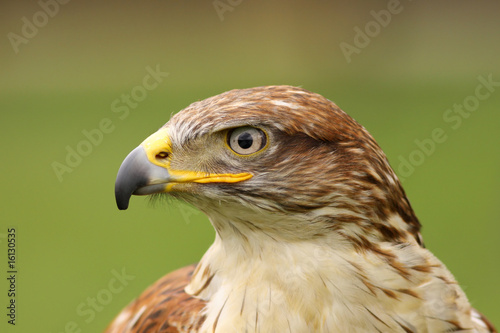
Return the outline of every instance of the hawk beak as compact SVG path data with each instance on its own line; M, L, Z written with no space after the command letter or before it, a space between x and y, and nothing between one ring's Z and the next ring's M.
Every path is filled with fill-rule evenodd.
M170 168L170 160L173 158L171 145L167 129L163 128L150 136L139 146L132 151L125 159L119 169L116 180L115 187L115 196L118 208L123 211L128 208L130 197L133 195L145 195L172 191L176 185L183 183L197 183L201 184L216 183L234 183L243 181L252 178L253 174L245 173L232 174L228 173L218 174L187 170L174 170Z
M143 195L164 192L167 185L171 178L167 169L154 164L149 161L144 147L141 145L134 149L125 159L119 169L116 180L115 187L115 196L117 205L120 210L124 210L128 208L130 198L132 194L139 195Z

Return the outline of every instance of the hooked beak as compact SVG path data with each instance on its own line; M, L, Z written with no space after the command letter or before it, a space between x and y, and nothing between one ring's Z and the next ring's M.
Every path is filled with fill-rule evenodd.
M115 187L115 194L117 206L120 210L124 210L128 208L130 198L132 194L139 195L143 195L164 192L166 185L170 180L170 175L167 169L149 162L146 152L142 145L134 149L125 159L119 169L116 180Z

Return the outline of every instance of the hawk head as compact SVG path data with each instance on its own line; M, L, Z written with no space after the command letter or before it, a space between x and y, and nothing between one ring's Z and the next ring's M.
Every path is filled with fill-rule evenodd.
M293 86L266 86L248 89L233 90L192 104L180 112L127 156L118 173L115 190L118 208L127 209L131 194L144 195L159 193L181 199L194 205L209 216L219 236L244 229L253 232L263 232L273 237L293 239L321 237L328 233L337 232L340 237L359 248L381 241L420 242L419 230L420 225L395 174L391 168L384 153L367 131L331 101L317 94Z

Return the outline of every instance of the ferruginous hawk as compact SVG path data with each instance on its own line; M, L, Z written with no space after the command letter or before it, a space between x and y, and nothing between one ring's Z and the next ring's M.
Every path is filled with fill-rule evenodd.
M126 157L118 172L115 189L118 209L127 209L131 195L167 195L192 204L208 216L216 232L215 241L198 264L180 269L163 277L123 310L106 330L110 333L143 332L438 332L495 332L493 326L472 307L451 273L423 244L418 221L401 185L382 150L367 131L332 102L317 94L292 86L267 86L248 89L234 90L191 104L144 141Z

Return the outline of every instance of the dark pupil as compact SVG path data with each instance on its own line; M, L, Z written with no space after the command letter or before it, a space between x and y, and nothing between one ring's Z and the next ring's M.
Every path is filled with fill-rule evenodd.
M246 149L250 148L252 146L253 142L253 141L252 137L250 133L242 133L238 138L238 144L241 148Z

